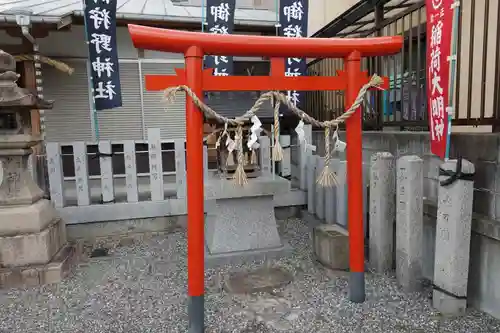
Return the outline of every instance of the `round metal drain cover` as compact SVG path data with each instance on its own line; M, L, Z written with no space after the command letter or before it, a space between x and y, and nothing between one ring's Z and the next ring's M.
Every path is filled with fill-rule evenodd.
M289 272L279 268L261 268L248 272L239 272L231 274L225 285L227 291L233 293L252 293L271 290L282 287L293 281L293 277Z

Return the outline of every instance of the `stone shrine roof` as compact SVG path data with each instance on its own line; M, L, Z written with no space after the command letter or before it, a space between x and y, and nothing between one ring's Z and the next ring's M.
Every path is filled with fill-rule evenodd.
M188 5L181 4L184 1L174 0L118 0L117 11L117 19L128 20L138 20L168 22L180 22L184 23L197 22L201 22L202 14L202 6L197 6L189 5L189 1L185 0ZM13 0L6 3L0 4L0 22L15 23L15 13L20 10L32 12L32 22L41 23L57 23L63 18L69 16L83 16L82 0ZM269 27L274 26L276 22L276 12L266 9L242 8L236 8L235 13L235 24L240 25L245 25Z

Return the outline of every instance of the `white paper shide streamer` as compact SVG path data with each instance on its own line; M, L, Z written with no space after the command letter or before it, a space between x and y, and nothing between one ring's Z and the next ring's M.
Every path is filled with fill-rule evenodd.
M232 153L235 149L236 151L237 145L236 141L232 140L229 136L227 136L226 143L226 147L229 153Z
M339 139L338 130L337 128L334 133L332 138L334 142L334 146L333 151L342 152L344 152L346 148L347 144Z
M250 137L248 141L247 140L247 145L248 149L253 150L257 149L261 146L258 142L258 138L262 130L261 125L262 127L262 124L258 117L255 115L251 117L251 119L252 125L250 129Z
M297 134L299 143L304 146L304 151L310 150L311 151L316 151L316 146L312 145L308 143L305 137L304 126L305 124L303 120L301 119L298 124L296 128L295 127L295 131Z

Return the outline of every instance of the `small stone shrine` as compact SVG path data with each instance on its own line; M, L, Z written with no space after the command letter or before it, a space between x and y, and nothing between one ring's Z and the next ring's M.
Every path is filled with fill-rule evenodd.
M229 151L226 149L217 149L218 159L218 171L220 175L227 179L231 179L236 171L237 165L237 152L234 150ZM260 149L253 149L251 150L247 149L247 144L248 138L245 137L243 147L244 151L244 155L243 166L246 174L248 178L254 178L259 176L262 174L260 168L259 162L259 158L258 154ZM232 137L232 140L235 141L235 129L228 129L227 132L229 137ZM243 128L243 130L248 130L248 128Z
M51 202L44 198L44 193L34 181L28 169L28 162L33 147L43 141L39 135L32 135L30 109L51 109L53 102L45 101L26 89L18 87L17 82L18 76L15 72L16 66L15 58L0 49L0 287L5 288L35 285L58 282L68 273L72 260L75 256L75 248L67 244L65 223L61 220Z

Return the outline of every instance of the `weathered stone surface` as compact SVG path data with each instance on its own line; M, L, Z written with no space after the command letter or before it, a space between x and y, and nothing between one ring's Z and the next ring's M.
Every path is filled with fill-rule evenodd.
M205 225L206 241L209 250L211 254L274 248L282 246L281 240L279 235L274 213L273 196L268 196L250 197L243 199L227 199L213 200L207 208L207 213Z
M62 220L58 219L44 229L40 232L14 236L0 237L0 264L5 267L10 267L41 264L47 264L52 258L61 248L66 242L66 234L65 225Z
M0 205L30 205L36 202L42 198L44 194L43 192L34 181L28 169L28 159L32 149L15 149L17 150L0 149L0 165L3 169L1 175L4 175L0 181Z
M78 260L78 251L76 247L72 245L66 245L60 250L48 264L44 265L34 265L19 267L0 268L0 288L14 288L36 286L45 284L58 283L69 274L72 266Z
M43 199L31 205L27 206L8 206L0 207L0 236L13 236L19 234L24 234L28 233L39 232L45 228L49 224L57 218L57 213L50 201Z
M316 209L315 201L317 201L316 194L316 170L318 155L307 155L306 172L307 197L307 209L310 214L314 214Z
M424 164L422 159L417 156L402 156L397 163L397 197L396 232L396 276L399 284L407 291L418 291L421 287L421 282L423 275L423 168Z
M0 81L9 89L0 89L0 107L32 107L32 109L51 109L53 102L51 101L45 101L41 99L36 95L26 89L18 87L16 83L19 75L14 72L15 68L15 60L13 56L0 49Z
M446 293L437 289L433 294L433 305L436 309L445 314L461 314L465 311L468 280L473 197L473 180L458 180L448 185L439 187L438 216L437 215L434 284ZM462 172L466 174L474 173L475 169L473 164L466 160L462 160ZM455 172L457 167L457 160L451 160L440 166L444 170ZM439 176L440 181L447 180L449 176Z
M349 242L347 230L337 225L322 225L313 228L313 246L314 252L319 262L331 269L339 269L344 270L349 268Z
M317 217L322 220L325 218L325 187L317 183L316 183L315 192L316 190L315 197L315 207L316 205L315 212ZM324 157L319 156L316 160L316 165L315 176L316 182L319 178L324 169L325 163Z
M392 270L393 260L393 252L394 246L393 235L395 215L395 204L394 200L395 194L395 177L394 156L386 151L374 154L371 158L370 179L370 201L369 252L370 266L378 272L383 273Z
M40 277L41 284L46 284L57 283L61 281L70 273L72 265L76 262L79 254L77 249L75 246L67 245L62 248L46 266L41 270Z
M239 272L231 274L226 283L225 286L228 292L235 293L254 293L264 291L270 291L270 290L283 287L293 281L293 276L288 272L281 268L277 267L276 268L270 267L264 267L248 272Z

